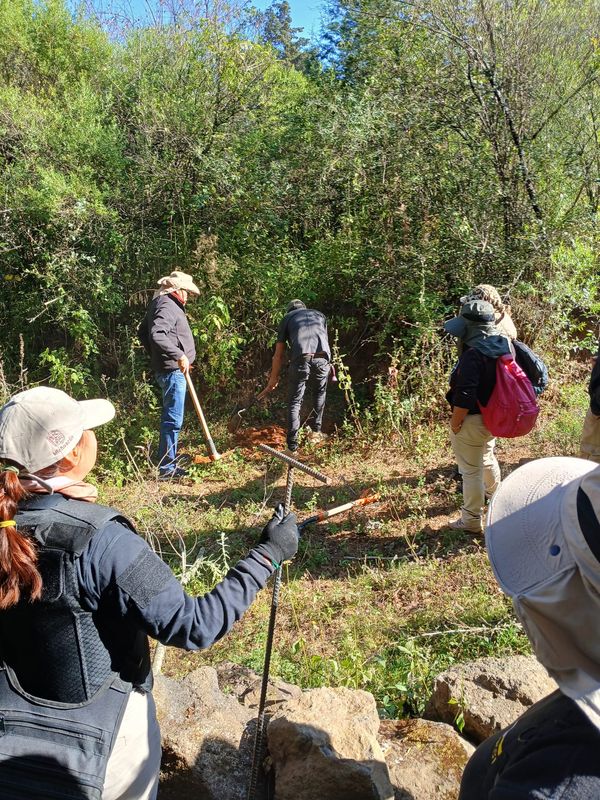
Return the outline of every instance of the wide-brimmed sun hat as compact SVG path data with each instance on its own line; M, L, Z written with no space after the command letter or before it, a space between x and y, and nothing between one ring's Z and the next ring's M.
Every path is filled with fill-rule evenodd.
M51 387L37 387L15 394L0 410L0 458L16 463L30 473L34 473L57 462L73 450L80 440L83 432L109 422L115 416L115 408L109 400L97 399L77 401L62 391Z
M489 558L499 584L504 591L511 596L524 594L534 587L554 577L562 571L576 567L590 581L597 584L600 592L600 465L583 459L564 457L550 457L536 460L518 468L504 480L490 503L486 532L486 542Z
M512 598L513 605L538 659L558 683L561 690L577 702L600 689L600 466L588 460L566 457L554 457L536 460L518 468L503 481L490 503L485 536L489 560L501 589Z
M461 306L459 315L445 322L443 327L445 331L458 338L464 340L470 337L497 333L495 326L495 314L493 306L488 302L481 300L469 300Z
M161 291L174 291L183 290L195 295L199 295L200 291L194 282L192 276L179 270L175 270L170 275L160 278L157 282Z

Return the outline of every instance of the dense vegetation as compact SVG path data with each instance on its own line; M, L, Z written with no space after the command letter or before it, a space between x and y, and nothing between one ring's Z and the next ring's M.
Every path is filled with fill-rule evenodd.
M248 376L272 340L274 324L289 297L300 296L327 312L344 351L353 350L368 368L359 376L375 382L391 361L401 369L396 387L381 381L374 397L392 424L410 401L427 410L438 397L439 370L446 356L436 329L468 285L485 280L504 288L525 339L566 344L565 327L580 326L575 340L582 344L598 309L598 209L600 201L600 6L597 0L508 3L492 0L456 4L442 0L331 0L321 42L309 44L291 24L288 5L277 1L263 14L246 5L185 3L157 4L154 22L146 27L122 25L119 18L75 12L64 0L0 0L0 239L3 394L24 382L47 381L82 395L104 391L132 410L131 397L140 398L140 370L145 366L134 331L155 280L177 266L195 274L203 293L190 310L201 351L202 379L216 390L231 390L233 379Z
M525 638L498 592L479 542L444 528L459 503L440 407L453 346L440 336L440 322L470 285L483 280L498 285L510 300L519 332L549 360L553 382L544 397L543 422L527 441L499 445L505 471L529 456L577 453L588 366L568 364L567 356L591 346L600 314L598 235L600 192L600 1L472 0L331 0L322 39L308 43L291 25L288 4L277 1L262 15L243 2L157 1L152 24L133 27L116 14L97 19L63 0L0 0L0 401L17 388L43 380L82 397L105 393L120 406L121 423L99 430L100 437L122 438L119 448L102 447L103 464L121 476L120 454L156 437L156 423L146 414L156 399L134 331L157 278L178 267L194 274L203 294L189 309L199 346L200 375L213 416L239 384L266 365L275 325L288 299L297 295L327 312L342 355L340 378L353 430L395 432L393 447L349 437L314 455L336 479L331 490L299 485L293 502L301 516L350 498L370 484L383 495L373 523L361 514L306 533L290 574L290 591L275 671L304 685L339 683L372 689L384 714L421 712L436 669L470 656L527 650ZM164 490L154 482L105 482L103 499L123 508L158 547L174 542L182 563L204 552L203 570L189 588L201 592L254 542L266 508L282 491L280 474L266 480L262 466L235 451L214 466L196 468L195 485ZM212 651L260 668L268 600L266 592L234 634ZM561 387L555 377L571 370L575 378ZM174 653L169 670L184 668Z

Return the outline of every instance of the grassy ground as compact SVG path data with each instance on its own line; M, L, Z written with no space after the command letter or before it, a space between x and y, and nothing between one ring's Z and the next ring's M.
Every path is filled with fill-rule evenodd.
M338 436L318 448L304 447L300 457L332 477L332 485L325 487L305 475L297 475L293 499L298 518L352 499L369 487L381 493L381 501L305 530L297 558L285 567L271 672L302 686L337 685L366 689L375 694L382 716L417 714L423 710L435 675L450 664L482 656L529 652L529 645L506 599L498 590L486 557L482 537L448 530L447 525L460 507L460 487L453 478L453 463L445 423L413 429L410 448L400 449L393 438ZM251 430L235 441L217 426L213 436L225 453L220 462L192 467L192 479L183 484L159 484L142 469L133 482L103 488L101 500L124 510L179 573L199 558L186 586L193 594L206 591L254 544L275 503L284 498L284 466L243 445L258 439ZM498 454L504 475L528 459L551 455L576 455L587 400L584 371L564 386L552 386L543 398L540 424L528 438L498 442ZM225 639L204 653L187 653L169 648L162 671L179 676L199 666L229 659L261 671L271 596L268 588ZM202 451L200 440L187 445Z

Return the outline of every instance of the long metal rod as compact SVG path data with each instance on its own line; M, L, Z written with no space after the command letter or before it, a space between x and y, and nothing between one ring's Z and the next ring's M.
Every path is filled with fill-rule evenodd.
M258 449L286 463L290 466L298 469L313 477L327 485L331 483L331 479L323 473L313 468L306 465L292 457L267 445L259 444Z
M209 453L210 460L217 460L221 458L221 456L216 449L200 404L193 384L189 372L184 372L188 389L197 415L201 425L202 430L207 446Z
M249 789L247 796L248 800L255 800L259 770L263 758L265 723L265 711L274 634L281 584L282 568L280 564L276 569L274 583L264 661L255 740ZM293 477L294 468L292 465L288 465L286 484L286 492L284 506L284 515L290 513L294 475Z

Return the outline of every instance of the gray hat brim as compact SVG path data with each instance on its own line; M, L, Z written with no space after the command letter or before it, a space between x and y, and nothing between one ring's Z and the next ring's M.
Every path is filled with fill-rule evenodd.
M468 325L466 320L459 316L457 316L445 322L443 326L444 330L451 335L462 339L466 334Z
M577 492L583 479L599 467L593 462L577 458L551 457L536 460L516 469L504 480L490 503L485 534L486 545L489 559L499 585L506 594L513 597L522 595L562 572L580 566L581 534L574 509ZM600 580L600 563L597 563L596 580Z

